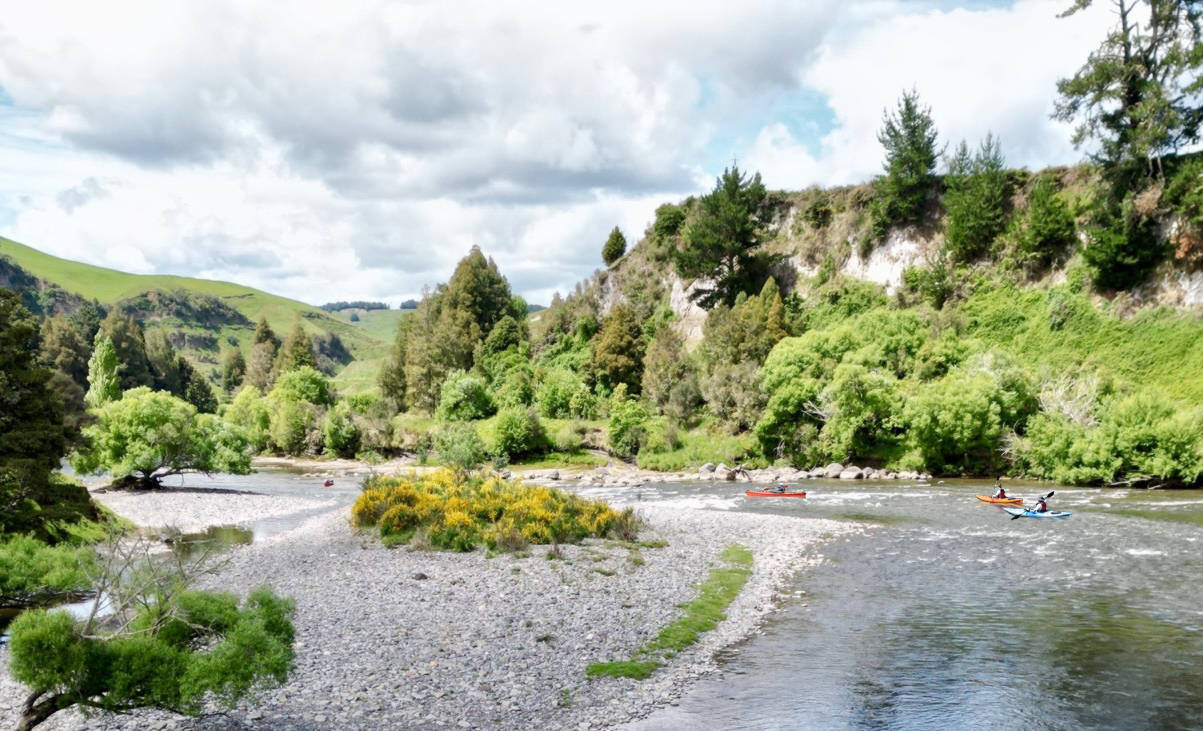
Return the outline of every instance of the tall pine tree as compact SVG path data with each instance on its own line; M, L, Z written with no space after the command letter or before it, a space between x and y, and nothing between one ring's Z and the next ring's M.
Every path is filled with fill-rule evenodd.
M903 93L894 113L885 112L878 140L886 150L885 175L876 180L874 186L875 195L874 222L878 235L883 235L890 225L919 225L923 219L926 201L936 182L935 169L940 151L937 147L937 134L930 108L920 106L918 91L913 90Z
M747 178L737 166L725 170L716 181L715 190L701 199L699 216L685 229L683 245L674 252L674 263L680 276L712 283L697 287L694 298L702 307L709 309L720 303L732 304L740 292L745 292L754 287L767 268L767 257L755 251L761 242L763 221L761 209L767 194L759 173Z
M607 266L611 266L621 258L625 254L627 243L625 237L616 225L609 235L602 249L602 257Z
M317 365L313 352L312 340L304 328L299 317L298 317L280 349L276 360L275 371L278 376L304 366L308 366L316 369Z
M0 533L39 531L43 521L43 508L53 502L50 472L57 467L65 449L65 439L59 403L47 387L53 372L37 363L40 348L38 320L21 304L19 297L10 290L0 288Z
M100 333L109 338L119 361L119 371L122 391L141 386L153 386L154 378L147 355L143 330L132 316L123 315L114 308L100 325Z
M970 155L967 144L962 141L951 163L946 182L946 193L943 200L946 213L946 243L954 258L960 261L970 261L989 252L990 247L1006 227L1007 183L1001 147L992 134L986 137L976 154Z
M264 317L260 317L252 337L252 344L247 368L245 381L259 390L261 394L266 394L271 390L276 375L275 366L279 342L274 332Z
M119 373L120 364L110 338L98 332L97 338L89 364L88 382L89 389L85 397L86 404L92 408L98 408L109 402L120 398L122 392Z

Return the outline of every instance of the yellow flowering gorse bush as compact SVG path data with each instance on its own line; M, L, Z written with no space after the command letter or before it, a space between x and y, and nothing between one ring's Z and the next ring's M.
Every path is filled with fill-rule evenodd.
M589 537L604 537L617 530L630 538L637 524L631 510L619 513L600 501L588 500L558 489L523 485L520 481L506 481L496 477L471 479L458 485L451 471L442 470L428 475L377 477L370 480L352 510L353 523L360 528L377 527L384 537L405 542L419 530L424 531L433 546L467 552L482 543L491 548L531 544L574 543Z

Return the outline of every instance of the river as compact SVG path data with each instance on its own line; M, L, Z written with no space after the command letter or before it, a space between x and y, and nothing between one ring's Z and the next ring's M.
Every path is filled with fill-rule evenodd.
M767 729L1203 729L1203 545L1203 492L1057 488L1049 507L1074 513L1066 520L1017 519L973 497L990 490L990 483L957 481L927 486L811 481L806 500L744 498L727 485L683 485L643 491L643 499L700 507L870 521L873 526L865 535L828 545L822 566L798 577L790 597L762 631L731 654L722 676L699 682L679 703L627 727L627 731ZM1032 497L1038 489L1014 485L1012 493Z

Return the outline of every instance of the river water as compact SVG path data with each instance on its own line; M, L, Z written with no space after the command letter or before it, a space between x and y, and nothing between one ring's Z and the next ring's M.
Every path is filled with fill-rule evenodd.
M1201 729L1203 720L1203 492L1141 491L1057 488L1049 507L1074 513L1065 520L1011 519L1001 508L975 500L974 493L989 494L990 483L959 481L930 485L810 481L807 499L746 499L729 485L698 484L643 490L642 499L706 508L870 521L866 534L825 546L826 562L798 577L790 597L759 634L741 646L724 665L724 675L698 682L677 706L663 709L627 731L763 729ZM1009 491L1026 498L1036 494L1038 488L1015 485Z

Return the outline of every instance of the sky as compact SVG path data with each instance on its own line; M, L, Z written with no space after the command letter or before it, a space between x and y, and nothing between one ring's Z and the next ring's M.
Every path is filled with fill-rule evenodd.
M1113 21L1105 4L1061 20L1069 0L762 0L612 0L604 4L549 1L209 0L38 1L0 4L0 234L58 256L137 273L171 273L237 282L315 304L337 300L382 300L395 305L444 280L474 244L494 259L516 292L542 305L601 267L600 248L616 224L634 245L662 203L709 191L726 165L760 173L769 188L790 190L867 181L880 171L883 155L875 133L903 90L914 88L931 110L943 142L978 141L990 131L1000 137L1008 164L1034 169L1083 159L1070 143L1071 127L1050 120L1058 80L1077 71Z

